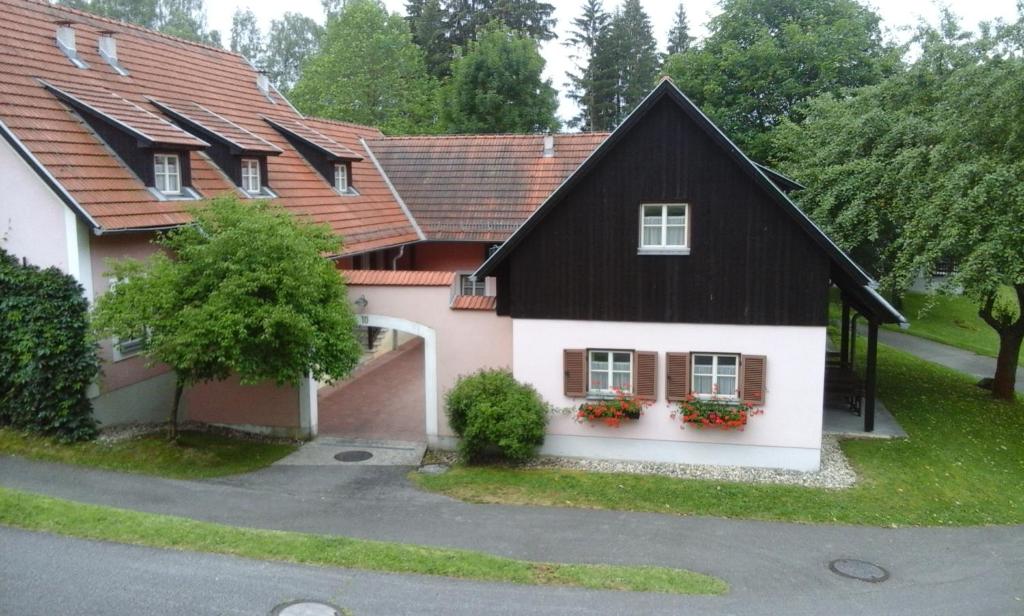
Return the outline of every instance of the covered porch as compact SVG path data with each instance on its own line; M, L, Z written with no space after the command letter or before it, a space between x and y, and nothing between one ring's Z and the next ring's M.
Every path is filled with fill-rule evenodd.
M878 334L880 326L885 323L906 323L906 318L876 291L877 283L860 270L853 275L847 268L838 267L833 262L830 281L840 292L839 348L830 345L825 358L825 389L823 427L825 433L852 436L874 436L884 438L906 437L905 433L888 410L877 398L877 368ZM857 336L862 327L866 330L866 346L862 357L858 357Z

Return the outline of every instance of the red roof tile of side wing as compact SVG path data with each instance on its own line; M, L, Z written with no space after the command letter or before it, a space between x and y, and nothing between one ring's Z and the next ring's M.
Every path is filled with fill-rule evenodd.
M349 286L440 286L444 287L451 286L455 281L455 272L431 271L377 270L343 270L342 274Z
M37 0L0 0L0 16L6 28L0 43L0 120L16 141L41 165L102 230L152 229L187 223L188 209L196 203L188 200L161 201L147 189L142 180L119 160L72 106L46 89L40 80L80 91L104 92L159 118L168 118L150 99L198 105L232 125L261 146L282 150L280 155L267 157L269 185L279 197L275 201L298 216L328 225L345 240L344 255L421 240L416 228L372 162L353 162L353 186L359 195L341 195L263 117L307 123L274 89L265 94L257 86L257 72L241 56ZM239 194L237 187L201 150L190 154L194 186L205 198L228 192ZM59 21L69 21L75 32L77 55L89 68L77 68L54 43ZM107 31L117 40L118 62L128 73L122 77L98 52L98 37ZM381 137L377 130L348 127L342 132L359 134L346 142L318 129L361 156L367 156L358 136Z
M390 137L369 140L368 145L429 239L448 240L503 241L589 156L606 137L607 133L554 134L552 151L545 157L545 135L478 135Z
M496 297L490 296L475 296L459 295L454 298L451 305L451 309L456 310L471 310L492 311L496 309Z

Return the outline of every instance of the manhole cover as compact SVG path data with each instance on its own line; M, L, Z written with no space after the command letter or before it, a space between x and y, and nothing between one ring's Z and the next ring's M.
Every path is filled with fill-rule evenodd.
M829 569L833 572L839 575L850 578L873 583L879 583L888 579L890 575L888 571L881 567L872 563L860 560L850 559L838 559L829 563Z
M347 451L342 451L334 456L335 459L342 462L359 462L371 459L374 455L370 452L361 450L351 450Z
M325 603L310 601L298 601L276 606L270 616L341 616L341 611L335 607Z
M448 465L442 464L427 464L422 466L418 469L420 473L432 475L439 475L444 473L448 471L449 469Z

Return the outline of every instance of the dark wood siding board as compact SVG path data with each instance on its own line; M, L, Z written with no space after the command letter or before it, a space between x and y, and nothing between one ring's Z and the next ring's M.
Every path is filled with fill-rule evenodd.
M789 325L825 325L830 259L795 221L777 205L726 152L669 100L663 99L583 177L499 265L499 314L504 308L515 318ZM691 205L690 255L638 255L640 204L646 202L685 202Z
M287 133L282 133L286 139L319 174L332 186L334 185L334 162L323 151L313 147L304 141L293 136Z

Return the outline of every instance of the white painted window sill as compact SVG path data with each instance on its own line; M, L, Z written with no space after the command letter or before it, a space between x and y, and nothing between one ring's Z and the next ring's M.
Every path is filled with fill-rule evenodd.
M638 255L667 256L684 256L690 254L690 248L639 248L637 252Z

